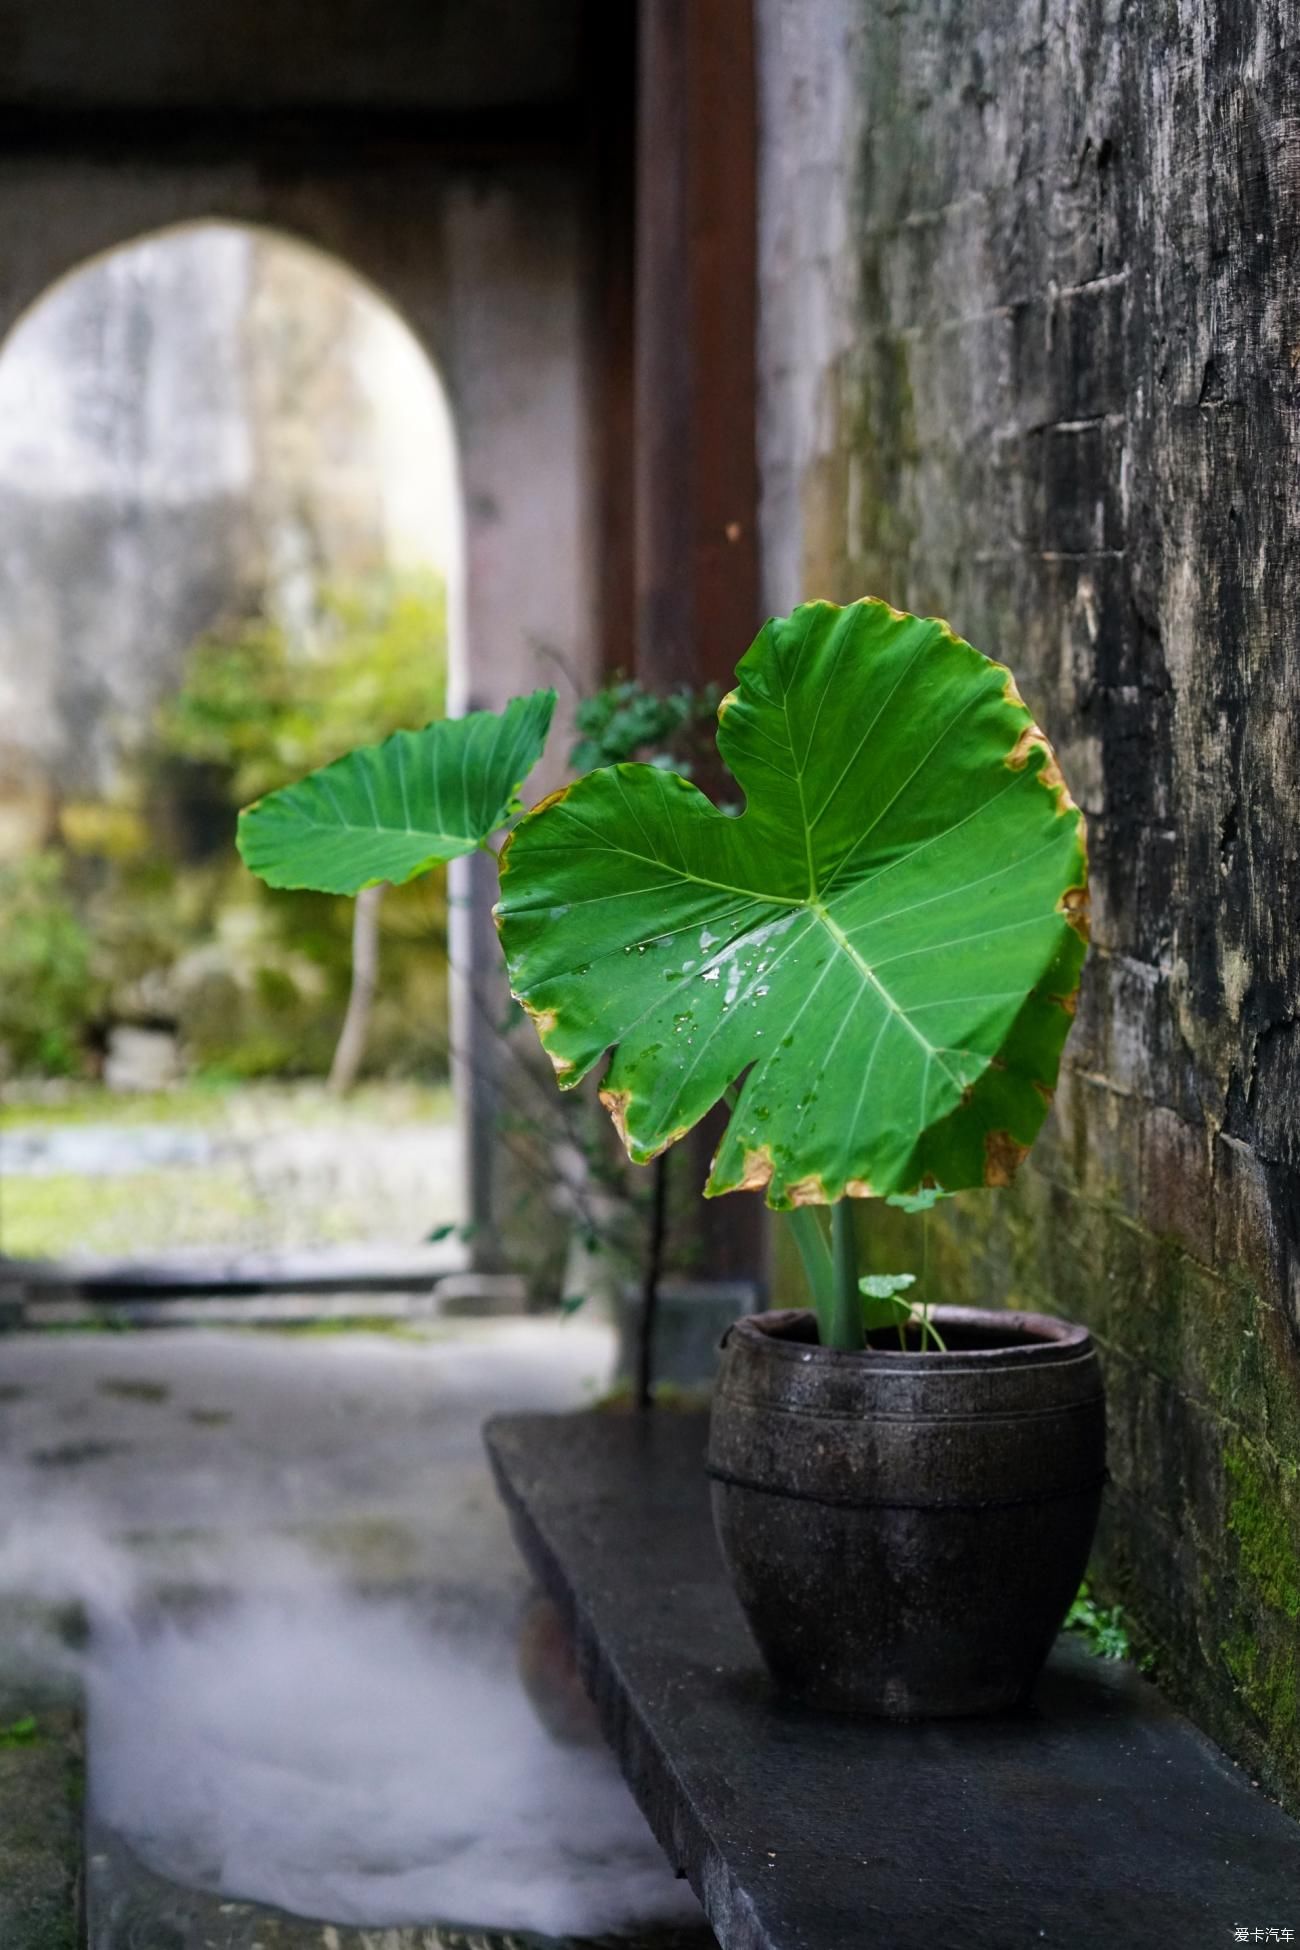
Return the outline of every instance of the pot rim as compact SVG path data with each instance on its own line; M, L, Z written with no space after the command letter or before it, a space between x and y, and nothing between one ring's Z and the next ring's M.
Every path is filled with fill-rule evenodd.
M725 1331L723 1347L734 1337L764 1357L828 1367L849 1363L901 1372L933 1373L942 1369L967 1369L1012 1362L1018 1365L1071 1360L1092 1351L1092 1335L1085 1325L1038 1313L941 1305L928 1309L936 1323L995 1328L1000 1339L990 1347L912 1350L872 1347L856 1350L828 1348L815 1341L785 1337L783 1332L804 1321L816 1326L816 1316L811 1308L775 1309L739 1318ZM1019 1342L1006 1340L1008 1328L1028 1337Z

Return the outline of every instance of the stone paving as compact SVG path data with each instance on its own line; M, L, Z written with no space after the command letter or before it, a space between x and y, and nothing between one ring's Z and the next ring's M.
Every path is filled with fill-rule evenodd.
M48 1605L68 1600L121 1606L124 1575L135 1609L161 1591L184 1603L224 1601L244 1591L293 1593L305 1562L352 1593L416 1592L429 1621L459 1630L468 1622L490 1642L511 1634L529 1583L488 1475L479 1433L484 1415L504 1409L576 1407L605 1387L613 1356L610 1333L581 1319L445 1323L417 1333L306 1335L177 1330L168 1333L22 1334L0 1338L0 1591L11 1620L24 1589ZM434 1950L539 1943L526 1929L482 1931L460 1910L454 1928L347 1928L303 1921L239 1899L241 1891L190 1895L141 1866L92 1810L90 1950L187 1950L190 1943L228 1950ZM71 1902L75 1725L65 1659L62 1679L40 1708L42 1746L0 1751L0 1786L43 1769L42 1808L50 1829L35 1858L47 1905L25 1937L0 1907L4 1950L61 1950ZM15 1668L25 1633L2 1631L0 1728L32 1712L34 1677ZM654 1945L711 1943L707 1931L665 1925L636 1939ZM91 1798L95 1802L95 1714L89 1731Z

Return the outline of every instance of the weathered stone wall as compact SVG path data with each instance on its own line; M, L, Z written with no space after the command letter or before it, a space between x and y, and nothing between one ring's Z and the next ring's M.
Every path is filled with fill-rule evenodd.
M1300 77L1294 13L1284 5L1127 7L1114 0L902 0L762 0L762 439L767 603L871 593L939 614L1016 670L1089 817L1095 942L1054 1115L1014 1193L961 1199L930 1241L953 1297L1039 1306L1089 1320L1107 1353L1113 1480L1104 1537L1104 1576L1126 1596L1172 1687L1277 1789L1300 1796L1300 857L1295 815L1300 759L1299 552L1295 545L1300 452ZM898 1258L912 1243L871 1215L879 1252Z

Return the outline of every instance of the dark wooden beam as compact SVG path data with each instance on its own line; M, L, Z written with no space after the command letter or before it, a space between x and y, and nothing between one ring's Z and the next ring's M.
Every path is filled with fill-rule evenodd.
M642 0L640 11L636 329L638 671L656 686L714 681L727 684L758 623L756 408L756 106L752 0Z
M576 158L584 138L582 111L571 103L455 109L339 104L253 106L27 107L0 102L0 155L115 163L141 161L156 164L203 165L231 160L304 169L324 175L352 174L359 164L415 159L470 165Z
M591 428L591 522L594 546L598 641L603 675L630 674L636 665L634 478L635 425L636 99L637 12L633 0L588 0L583 19L582 68L588 142L587 166L589 226L588 330Z
M636 553L637 675L657 690L715 682L725 689L759 622L756 426L757 223L755 54L752 0L640 0L638 65L636 331ZM711 1275L761 1278L765 1269L765 1233L757 1200L736 1196L700 1208L687 1255ZM717 1112L674 1153L674 1166L694 1189L703 1186L723 1120ZM722 781L702 770L698 781L708 790Z

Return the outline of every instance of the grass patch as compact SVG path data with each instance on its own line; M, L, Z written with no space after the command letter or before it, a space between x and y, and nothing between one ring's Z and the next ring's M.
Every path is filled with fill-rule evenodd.
M25 1715L0 1728L0 1750L9 1750L34 1746L44 1738L34 1715Z
M239 1168L214 1166L199 1170L161 1169L117 1177L98 1178L72 1174L10 1178L3 1183L2 1233L5 1252L19 1258L58 1258L71 1252L134 1257L176 1245L181 1230L186 1244L221 1244L256 1226L261 1207Z
M351 1334L376 1334L411 1341L423 1341L430 1337L423 1324L408 1319L390 1315L356 1315L352 1316L331 1316L315 1320L289 1321L268 1320L264 1325L249 1330L257 1332L273 1332L295 1338L334 1337Z
M105 1379L97 1383L97 1391L102 1394L130 1401L151 1404L160 1404L166 1402L170 1395L170 1389L164 1384L145 1380L117 1379Z
M22 1083L9 1086L0 1105L0 1130L64 1127L107 1124L126 1127L161 1124L210 1124L222 1121L234 1088L226 1083L191 1082L163 1092L116 1094L94 1084L68 1084L25 1095Z
M295 1123L347 1125L379 1120L447 1122L456 1115L452 1090L445 1084L364 1082L343 1101L319 1084L256 1084L221 1078L195 1078L160 1092L112 1093L100 1085L71 1083L34 1089L19 1082L7 1087L0 1102L0 1130L92 1125L120 1126L177 1125L221 1126L239 1112L281 1114Z

